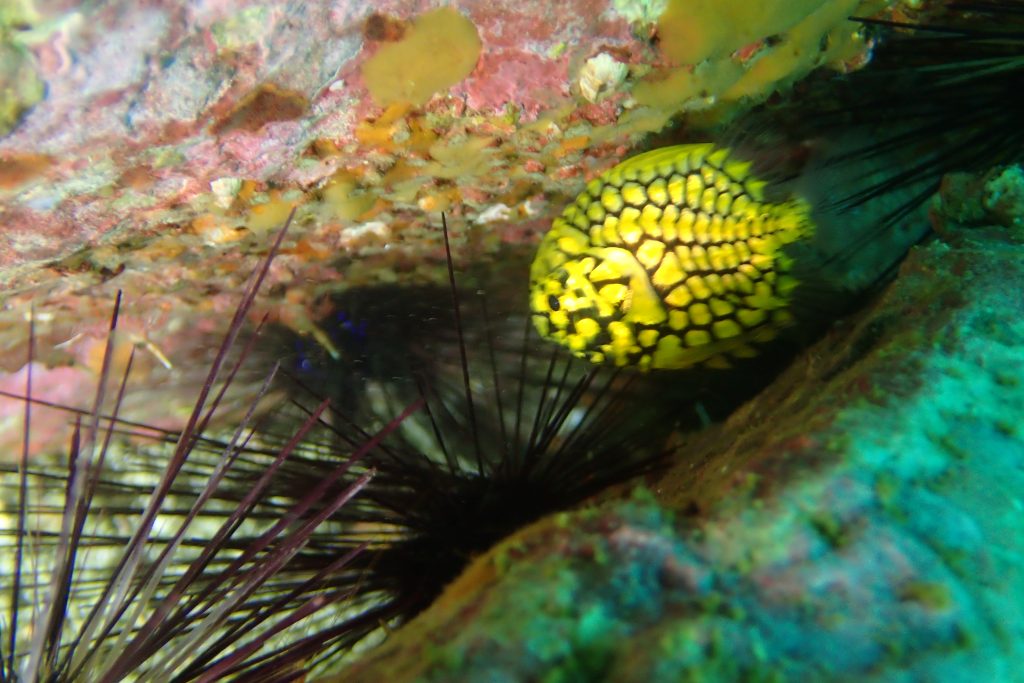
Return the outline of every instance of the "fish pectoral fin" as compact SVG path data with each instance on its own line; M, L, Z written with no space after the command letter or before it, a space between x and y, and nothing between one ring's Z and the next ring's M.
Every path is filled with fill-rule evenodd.
M665 322L668 316L661 299L651 283L649 275L629 249L615 247L603 247L588 250L588 254L596 257L599 261L607 264L629 279L630 297L623 302L624 321L644 325L655 325Z

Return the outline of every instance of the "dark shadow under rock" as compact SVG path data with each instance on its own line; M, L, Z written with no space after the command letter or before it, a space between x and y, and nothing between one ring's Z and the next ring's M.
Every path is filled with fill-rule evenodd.
M937 243L913 251L894 285L867 311L835 326L823 340L800 356L774 384L725 421L689 438L678 461L645 492L543 520L515 535L481 558L429 609L344 674L345 681L388 681L971 680L1022 680L1014 663L1024 655L1024 537L1020 532L1024 510L1024 317L1024 248L1006 238Z

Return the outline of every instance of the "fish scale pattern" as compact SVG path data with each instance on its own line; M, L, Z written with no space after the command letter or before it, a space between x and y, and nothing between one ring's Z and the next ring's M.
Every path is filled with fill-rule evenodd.
M576 355L592 362L653 369L677 369L695 365L728 366L730 358L756 356L758 344L774 339L780 330L793 322L792 293L798 282L792 271L793 260L782 248L814 234L807 203L797 198L777 203L765 201L765 182L751 174L751 163L735 158L729 149L708 143L661 148L629 159L594 179L557 219L543 239L531 268L530 302L534 323L541 335L569 348Z

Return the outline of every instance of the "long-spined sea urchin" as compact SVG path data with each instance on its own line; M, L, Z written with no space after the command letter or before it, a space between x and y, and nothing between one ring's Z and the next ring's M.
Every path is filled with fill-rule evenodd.
M424 608L469 561L504 536L546 513L575 505L610 486L652 469L669 449L666 439L675 421L671 403L641 412L628 402L630 377L580 365L553 349L538 356L525 336L511 358L495 339L486 313L474 327L488 342L467 349L465 312L448 250L456 360L437 375L413 373L419 395L385 425L366 427L317 397L294 429L253 432L254 410L231 438L220 442L203 433L211 411L199 400L190 426L180 435L155 432L157 439L179 444L166 470L140 455L126 469L157 476L156 485L116 480L125 472L93 469L86 495L57 517L73 530L37 552L59 551L53 564L57 580L53 617L39 622L48 636L11 652L7 680L117 680L125 676L146 680L208 680L224 676L253 680L290 680L327 659L335 660L375 630L406 620ZM92 414L104 442L116 431L137 435L155 433L96 409ZM68 475L29 468L20 471L73 492L83 460L78 447ZM103 524L111 507L113 516L143 517L143 524L131 534L110 532ZM84 555L102 550L114 554L115 562L85 562ZM79 622L67 610L84 605L96 613ZM177 530L151 537L157 516ZM19 598L9 611L24 620L30 612ZM318 610L320 615L287 631L288 639L273 637ZM225 343L225 350L241 327L241 311ZM14 540L34 538L20 525L11 535ZM313 429L327 426L331 437L310 438ZM23 668L34 652L42 667ZM212 392L216 366L202 394ZM409 417L422 406L420 421ZM249 292L240 311L252 304Z
M0 681L212 680L226 676L255 680L291 680L301 676L311 658L330 641L323 629L306 628L302 620L350 595L324 588L325 577L347 564L364 549L359 544L300 581L281 582L281 571L315 531L321 520L345 505L372 479L372 470L349 477L351 465L381 438L372 437L322 475L326 481L347 477L338 490L310 490L286 507L268 512L266 489L286 460L313 428L327 404L321 404L283 441L237 499L224 491L251 444L257 405L277 370L272 370L232 437L220 444L204 436L228 386L252 350L252 339L233 363L228 355L285 233L286 225L244 294L198 396L186 427L176 435L121 420L118 415L132 361L115 389L110 364L120 302L115 302L100 380L91 411L78 411L66 472L27 457L33 399L31 382L32 340L25 397L25 448L16 464L3 466L5 503L14 505L4 524L6 604L0 654ZM115 460L113 442L118 433L166 442L174 451L164 464L151 449ZM384 430L395 429L401 415Z

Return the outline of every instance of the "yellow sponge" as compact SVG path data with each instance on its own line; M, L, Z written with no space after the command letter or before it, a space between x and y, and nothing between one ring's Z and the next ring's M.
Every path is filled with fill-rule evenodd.
M481 41L472 22L453 8L441 8L420 15L400 41L385 45L363 65L362 76L371 95L378 105L385 106L398 102L407 102L415 106L425 104L435 93L446 90L469 75L475 67L481 48Z
M827 0L762 0L758 2L747 0L670 0L658 23L658 31L662 48L671 59L684 64L694 64L707 59L725 55L747 44L767 36L783 33L829 1Z

